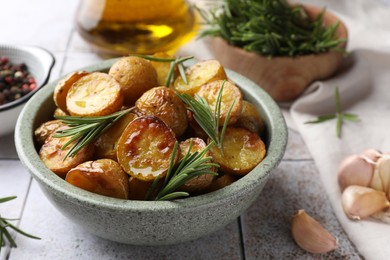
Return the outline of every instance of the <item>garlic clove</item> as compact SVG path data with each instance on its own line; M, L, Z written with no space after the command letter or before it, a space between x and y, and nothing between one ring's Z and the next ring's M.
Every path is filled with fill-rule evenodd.
M346 214L350 219L357 220L363 219L368 217L377 212L389 207L390 203L387 199L385 193L381 191L375 190L371 188L353 185L345 189L342 195L342 205L344 210Z
M377 161L375 168L374 174L370 184L370 187L377 190L384 191L387 195L388 193L388 198L390 198L389 196L390 190L390 156L385 155Z
M382 157L382 153L375 149L368 149L364 151L361 154L361 156L367 158L373 162L379 161L377 160Z
M310 216L301 208L292 218L292 222L291 227L292 235L295 241L300 247L308 252L313 253L325 253L336 249L337 245L337 239L333 236L325 229L314 219Z
M374 166L369 162L360 156L358 155L351 155L344 159L340 164L338 170L338 181L341 191L342 191L347 187L351 185L369 186L372 179L373 174L374 170Z

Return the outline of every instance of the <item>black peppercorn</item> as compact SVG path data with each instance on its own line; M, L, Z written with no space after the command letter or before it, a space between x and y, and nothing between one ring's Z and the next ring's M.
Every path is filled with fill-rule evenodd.
M37 88L36 82L33 76L29 74L27 67L24 63L18 64L12 64L9 60L9 58L4 56L0 56L0 105L2 105L20 98L25 95Z

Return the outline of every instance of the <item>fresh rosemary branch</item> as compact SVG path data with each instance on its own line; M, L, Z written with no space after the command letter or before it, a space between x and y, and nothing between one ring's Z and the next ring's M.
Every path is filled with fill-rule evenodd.
M194 118L199 125L216 145L217 145L220 150L223 151L222 143L227 126L234 103L230 107L220 132L220 118L221 108L222 94L225 82L224 81L218 93L216 103L216 107L214 113L212 111L206 99L195 94L195 98L190 95L186 93L181 94L177 92L177 94L185 104L187 104L189 108L188 109L193 112Z
M351 122L356 122L360 120L358 115L349 113L343 113L341 109L341 104L339 90L336 86L335 93L336 113L334 114L330 114L319 116L318 115L317 119L310 121L304 123L307 124L314 124L321 123L325 122L329 120L336 119L336 135L339 139L341 136L341 131L343 123L344 120L353 121Z
M325 28L322 23L322 19L325 9L317 16L315 20L311 21L301 5L296 5L292 6L285 0L222 0L216 2L220 4L208 12L197 8L200 14L203 18L207 27L198 37L211 36L216 36L222 38L232 45L242 48L250 52L254 52L268 57L277 56L288 56L292 57L302 55L325 52L332 49L339 50L339 44L346 41L346 39L337 39L336 34L339 22Z
M123 116L133 110L135 108L130 108L105 116L88 117L70 116L55 116L56 119L60 119L63 123L67 124L70 128L62 130L57 131L53 137L59 138L64 137L71 137L69 141L64 144L60 149L64 149L68 146L75 141L76 142L69 150L65 156L64 160L68 157L74 157L82 148L91 143L99 137L102 133Z
M143 58L147 60L158 62L169 62L170 64L170 69L168 73L165 85L169 87L173 79L174 74L174 70L177 64L179 71L179 72L183 80L187 85L187 80L183 63L186 61L194 58L193 56L189 56L180 58L163 58L146 55L136 55Z
M212 141L203 151L191 153L192 141L185 155L175 166L175 160L178 149L178 142L176 141L170 161L170 164L162 185L159 189L155 198L153 199L158 201L165 200L171 200L189 196L189 193L185 192L177 191L177 189L190 180L198 176L205 174L210 174L217 175L217 173L211 170L212 168L219 167L219 165L212 162L212 157L208 156L205 156L213 144ZM151 196L155 191L160 180L159 175L152 184L145 198L149 201Z
M41 238L34 236L23 231L18 228L10 223L9 221L16 220L18 219L12 219L4 218L0 216L0 251L1 253L1 249L5 244L7 239L11 247L17 247L17 245L14 239L10 233L7 228L12 229L20 234L33 239L41 239ZM16 199L16 196L12 196L10 197L0 198L0 203L3 203L11 200Z

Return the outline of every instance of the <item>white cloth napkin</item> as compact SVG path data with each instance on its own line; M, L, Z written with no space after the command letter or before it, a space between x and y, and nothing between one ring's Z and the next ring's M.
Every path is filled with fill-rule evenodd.
M339 16L346 24L349 31L349 49L352 55L346 59L353 63L336 76L325 81L313 83L304 95L292 104L286 114L288 124L300 132L318 168L320 176L335 212L342 226L360 253L367 259L390 259L390 225L374 220L353 221L348 219L343 211L341 203L341 195L337 181L337 168L342 159L351 154L357 154L368 148L374 148L384 152L390 152L390 10L390 6L384 2L359 0L353 1L343 0L339 1L333 0L325 1L321 0L313 1L306 1L302 2L325 6ZM319 124L304 124L305 122L316 118L317 115L335 113L335 87L339 87L343 112L357 113L362 121L356 123L347 121L343 125L340 139L336 137L336 121L329 121Z
M358 153L369 148L374 148L386 152L390 152L390 54L364 50L354 52L350 57L355 61L350 68L333 78L323 82L314 82L309 89L310 93L297 100L290 109L291 115L297 129L301 134L314 159L336 215L345 230L360 253L368 259L390 259L390 225L371 220L365 220L357 222L349 220L344 214L341 204L341 195L337 181L337 168L342 159L348 155ZM335 87L339 88L343 111L358 114L361 120L360 122L345 121L342 128L342 135L340 139L336 137L336 120L329 121L319 124L303 124L311 119L315 119L317 115L335 113Z

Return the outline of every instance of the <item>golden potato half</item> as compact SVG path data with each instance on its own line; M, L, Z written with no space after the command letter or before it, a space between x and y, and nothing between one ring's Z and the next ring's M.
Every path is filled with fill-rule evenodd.
M234 124L238 119L241 113L242 107L243 96L240 90L236 85L229 81L223 80L217 80L202 86L196 94L206 99L211 108L213 114L216 108L218 94L223 84L223 89L222 93L220 115L220 120L221 126L224 124L226 117L231 106L233 105L228 123L228 125Z
M171 64L170 62L152 61L151 62L152 66L154 67L157 73L157 76L158 86L166 86L166 81L170 70ZM153 57L160 58L175 58L164 52L154 53ZM177 65L174 70L176 75L179 73L178 70Z
M120 137L127 126L133 120L138 117L135 113L128 113L121 118L110 127L109 129L102 133L94 143L95 147L95 158L99 159L106 158L111 159L118 162L117 155L117 143Z
M136 100L146 91L154 87L158 87L157 74L155 69L149 61L139 57L133 56L121 58L113 64L109 71L109 75L113 77L120 83L122 90L124 98L124 104L128 106L133 106Z
M121 109L123 102L123 98L120 85L116 80L107 74L98 72L95 72L83 77L73 84L69 90L66 99L67 109L72 116L104 116L118 111Z
M180 190L188 192L201 192L205 190L211 184L214 179L216 175L215 175L207 173L202 175L201 175L194 178L190 180L184 184L180 187ZM201 152L205 149L207 145L206 144L202 139L198 138L190 138L182 142L180 142L180 159L184 157L188 151L190 147L191 143L192 144L190 152L191 154L195 152ZM211 156L210 152L208 151L205 155L205 157ZM210 170L214 170L216 169L212 169Z
M266 151L265 145L258 135L244 128L227 127L223 141L223 154L215 144L210 150L210 151L215 162L219 164L221 170L225 173L236 175L245 175L258 165L263 159L265 157Z
M43 145L45 142L45 140L59 128L65 126L65 124L60 120L53 120L42 123L34 132L34 136L36 141L39 145Z
M244 99L242 104L243 104L241 113L235 125L239 127L243 127L253 132L261 135L265 130L265 125L264 121L260 115L261 114L257 111L255 106L249 102L245 100Z
M67 95L68 92L71 86L78 80L84 76L88 75L89 73L90 72L82 71L77 71L67 75L67 76L58 82L55 88L53 97L55 102L56 106L66 113L67 113L66 99Z
M187 93L191 95L198 91L199 88L203 85L216 80L222 80L227 79L225 71L222 65L216 60L205 60L207 61L202 61L195 64L188 68L185 72L188 84L186 84L181 76L177 77L174 83L174 89L180 93Z
M153 181L157 176L164 177L168 169L176 140L174 132L160 119L154 116L143 116L134 120L126 127L119 140L117 146L117 153L118 161L124 170L133 177L143 181Z
M182 135L187 128L187 114L185 105L180 98L176 95L172 89L163 86L159 87L153 88L147 91L137 100L135 104L138 109L146 115L152 115L156 116L162 120L173 130L177 137Z
M62 178L65 178L67 172L71 169L79 164L92 159L93 153L92 146L88 145L84 147L73 157L68 157L64 160L65 157L70 148L74 145L76 141L72 143L64 149L61 149L62 146L69 141L71 137L67 137L57 138L53 137L54 133L48 137L38 153L41 159L46 166L48 168L56 174ZM67 128L66 126L56 129L61 130Z
M73 185L85 190L102 195L122 199L128 199L129 189L128 176L122 169L118 163L109 159L101 159L94 161L87 161L71 169L67 174L65 180Z

